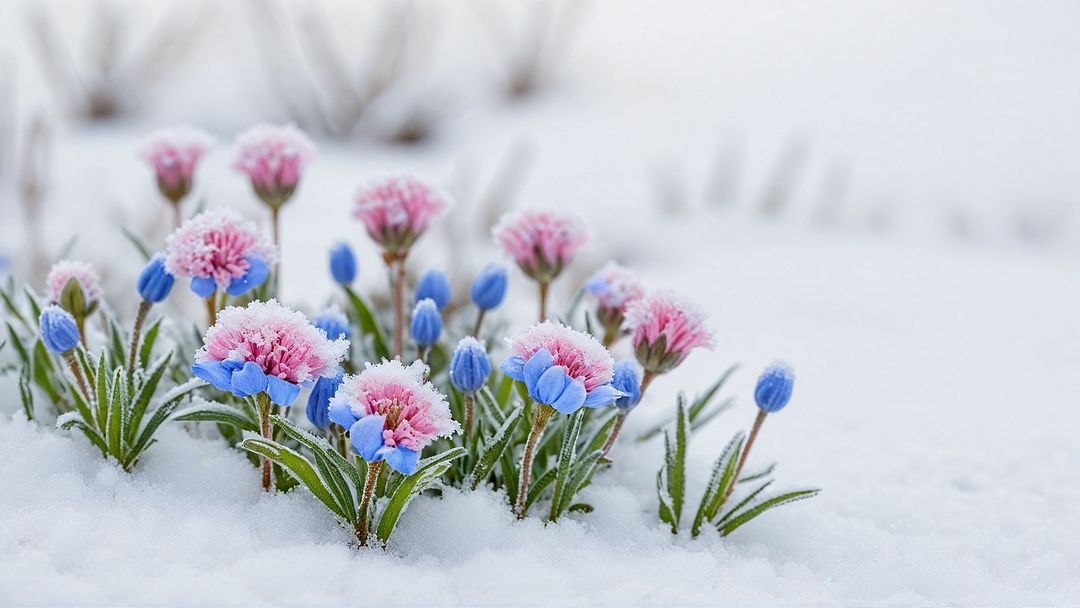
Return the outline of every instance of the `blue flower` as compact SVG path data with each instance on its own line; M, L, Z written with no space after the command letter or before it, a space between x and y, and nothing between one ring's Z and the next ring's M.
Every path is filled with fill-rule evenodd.
M425 298L429 298L433 300L438 310L444 309L449 302L451 297L450 285L446 274L438 270L429 270L421 276L416 286L415 297L415 302L419 302Z
M175 279L172 274L166 270L164 262L164 255L159 253L152 258L142 271L137 281L137 291L145 302L157 303L163 301L169 294L173 286Z
M344 370L338 366L334 376L323 376L319 377L309 395L306 411L307 418L317 428L324 430L328 427L330 421L329 416L329 401L343 381Z
M261 285L267 278L269 274L269 267L260 256L250 255L243 258L250 264L244 275L232 279L225 291L231 296L239 296ZM217 284L213 276L192 278L190 286L192 291L204 299L210 298L217 291Z
M425 298L417 303L414 309L411 324L411 332L416 343L423 347L429 347L437 341L442 331L442 320L435 303L431 298Z
M490 360L484 348L479 341L472 337L465 337L459 343L452 355L449 370L450 378L453 385L459 390L466 393L474 392L483 386L491 372L491 365Z
M624 396L618 398L615 402L616 407L623 412L628 411L637 405L640 399L640 378L637 364L632 360L621 360L615 364L612 386L623 392Z
M508 278L506 267L495 264L489 264L478 274L471 288L471 299L477 307L484 311L495 309L502 303L506 293Z
M545 348L540 348L527 360L515 355L510 358L500 367L508 376L525 384L529 395L536 402L549 405L561 413L571 414L581 407L599 408L610 405L626 394L608 383L596 387L591 391L587 391L582 380L570 377L565 367L555 364L551 353Z
M334 281L344 286L349 286L355 281L357 273L357 261L352 249L346 242L341 241L331 248L329 259L330 271Z
M351 328L347 318L340 310L335 307L331 307L318 315L313 320L313 325L317 328L322 329L326 334L328 339L333 340L343 337L347 338L351 336Z
M43 343L50 352L57 355L66 353L77 346L80 340L80 334L74 317L58 305L52 304L42 310L39 320L40 332Z
M758 380L755 388L754 395L757 406L766 413L774 413L779 411L787 405L792 394L794 379L794 372L789 365L782 363L774 363L764 370Z
M299 395L300 386L275 376L266 374L257 363L249 361L244 363L232 360L215 361L209 360L192 364L192 374L208 382L220 390L227 392L239 397L245 397L266 392L274 404L286 407L290 406Z
M392 469L404 475L409 475L415 472L418 464L418 453L414 450L401 446L392 447L385 445L383 432L385 428L386 416L371 414L359 419L351 425L349 437L352 445L357 452L367 462L385 461Z

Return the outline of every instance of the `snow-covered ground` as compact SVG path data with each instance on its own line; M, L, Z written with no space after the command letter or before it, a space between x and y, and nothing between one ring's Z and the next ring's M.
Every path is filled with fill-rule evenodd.
M346 237L360 250L364 289L385 290L377 256L347 217L348 198L358 182L387 170L411 170L456 188L481 187L508 148L522 141L536 156L519 204L574 206L592 222L598 241L581 272L615 255L653 284L680 290L706 307L718 337L716 351L697 354L658 383L627 425L637 431L670 413L676 390L698 391L733 361L744 364L728 389L740 403L692 440L691 503L700 492L710 463L735 429L748 427L755 411L748 398L757 368L780 356L800 372L792 405L767 421L753 459L779 462L778 483L824 487L820 497L771 512L727 538L674 538L655 516L659 443L618 445L615 466L585 492L596 511L550 525L513 521L502 497L486 492L419 499L408 511L388 550L355 551L322 506L302 491L266 497L242 453L170 425L131 476L104 462L83 439L23 421L11 378L0 391L0 599L4 605L228 604L891 605L1074 605L1080 601L1080 440L1080 374L1075 210L1080 152L1080 82L1065 72L1080 46L1072 32L1077 4L963 3L764 4L621 2L591 2L554 88L514 106L497 99L490 77L497 70L468 11L443 10L455 51L442 53L441 90L453 90L453 76L470 83L435 142L416 148L326 140L285 217L285 298L310 309L321 304L330 287L324 256L330 240ZM120 220L161 242L163 209L133 148L146 130L179 121L205 125L227 143L236 131L258 120L281 118L265 99L240 3L225 3L204 44L140 115L101 127L58 121L47 214L51 253L79 233L73 254L103 266L110 291L125 294L138 264L114 227ZM0 4L0 47L17 60L19 117L54 113L19 33L21 2ZM767 222L752 212L793 135L810 141L806 173L793 191L789 211ZM230 171L224 144L200 171L199 195L261 217L245 183ZM1 253L20 263L27 249L10 172L0 179ZM714 155L731 160L730 205L715 209L701 200ZM1014 236L1018 209L1051 219L1055 239L1036 245ZM439 234L421 245L414 269L440 262L447 238ZM823 226L814 219L821 202L840 198L840 220ZM532 314L530 292L517 274L510 303ZM467 247L466 266L498 255L485 244ZM956 230L956 209L966 212L966 230ZM657 206L658 189L677 205ZM467 200L456 213L476 215Z

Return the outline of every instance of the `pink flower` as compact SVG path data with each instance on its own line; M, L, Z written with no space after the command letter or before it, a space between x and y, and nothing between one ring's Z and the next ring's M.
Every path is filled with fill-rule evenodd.
M141 155L152 167L156 174L159 191L173 203L178 203L190 192L195 169L201 158L213 145L214 139L204 131L186 126L154 131L142 144Z
M333 377L349 345L348 339L329 340L324 331L313 326L304 315L272 301L253 301L245 307L228 307L219 313L216 323L206 332L203 345L195 354L194 374L222 389L242 397L266 391L274 402L280 405L290 405L299 392L300 386L310 386L318 376Z
M276 208L286 203L292 196L300 180L303 168L315 153L314 144L293 123L282 126L263 124L250 128L236 138L234 169L248 176L258 197L272 207Z
M438 437L448 437L461 430L459 424L453 420L446 398L429 382L425 381L427 367L419 360L407 367L396 359L376 364L368 363L362 372L346 377L336 393L329 401L329 416L331 421L350 429L350 439L357 452L368 462L384 460L398 472L409 474L415 471L420 451Z
M583 219L572 213L553 210L530 210L504 215L493 229L493 235L497 244L513 257L519 266L527 275L540 282L549 282L561 273L563 268L590 239L589 231Z
M667 372L679 365L692 349L700 347L712 348L714 341L712 331L704 324L705 316L698 307L667 291L654 291L631 303L626 309L624 328L632 333L632 340L636 356L646 372L655 374Z
M645 293L645 286L632 271L614 262L609 262L587 282L587 288L590 294L596 298L601 308L613 309L623 313L628 304L642 297Z
M187 220L169 236L166 242L166 269L176 277L192 277L192 290L203 297L208 297L218 289L226 290L231 295L239 295L265 281L268 270L277 260L277 250L258 230L255 224L231 208L218 208L203 212Z
M46 279L46 295L49 302L60 302L64 288L71 279L75 279L82 291L85 304L88 309L92 308L101 297L103 293L98 276L93 267L84 262L69 260L61 260L53 265ZM68 311L74 314L80 314L82 311Z
M609 383L613 376L614 362L609 352L591 335L552 321L534 324L530 329L507 340L514 357L519 358L523 364L527 362L540 350L546 350L551 356L553 365L562 368L571 379L581 381L588 393L599 387Z
M356 195L353 216L363 222L369 236L389 252L399 254L405 253L428 228L433 218L449 206L448 200L438 191L417 179L409 176L395 176L376 181L361 188Z

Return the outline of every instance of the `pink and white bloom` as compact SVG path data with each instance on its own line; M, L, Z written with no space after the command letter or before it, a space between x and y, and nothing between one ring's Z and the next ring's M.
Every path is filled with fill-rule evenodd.
M301 387L310 387L318 377L334 377L350 343L344 337L334 340L328 339L324 331L313 326L303 314L283 306L274 300L265 302L255 301L244 307L227 307L218 315L216 323L206 332L203 345L196 353L192 373L222 390L243 397L266 392L274 404L290 406L298 395Z
M356 195L353 213L354 218L363 222L368 235L388 252L395 254L404 254L429 227L432 219L449 207L449 199L436 189L411 176L393 176L375 181L361 188Z
M191 190L195 170L199 162L214 143L214 138L200 129L184 126L155 131L146 138L141 147L141 156L154 169L159 189L165 197L175 204L179 203Z
M98 275L92 266L84 262L71 260L61 260L53 265L46 279L46 293L47 301L53 303L60 303L64 288L73 278L80 287L87 312L91 310L100 299L103 293ZM77 316L85 311L68 311Z
M416 469L421 450L437 438L450 436L460 431L460 426L452 417L446 397L426 380L427 367L419 360L406 367L396 359L376 364L367 363L365 369L358 374L347 376L329 402L329 419L350 430L350 440L355 450L368 462L385 461L394 470L406 475L413 473Z
M248 176L258 197L274 209L288 202L296 190L304 168L314 155L315 147L309 138L292 123L282 126L263 124L255 126L240 134L236 139L234 169Z
M618 336L623 322L626 306L645 295L645 286L632 271L614 262L609 262L586 283L586 289L598 301L597 318L605 330L605 344L611 344Z
M497 244L513 257L521 269L530 277L543 283L549 282L559 275L577 252L590 241L590 232L584 220L575 213L547 209L518 211L504 215L493 229L493 235Z
M167 238L165 266L168 272L177 277L191 277L191 289L203 298L208 298L217 290L225 290L229 295L238 296L261 284L269 273L269 267L278 261L278 250L258 230L255 224L231 208L218 208L203 212L187 220Z
M529 330L507 340L513 354L500 368L513 379L525 383L531 398L540 403L550 405L559 412L570 414L583 406L596 408L609 405L625 394L611 386L614 362L609 352L591 335L552 321L547 321L533 325Z
M713 331L705 325L705 315L697 306L668 291L653 291L630 304L626 309L624 328L632 334L632 341L636 357L647 373L663 373L677 367L694 348L712 348L714 343Z

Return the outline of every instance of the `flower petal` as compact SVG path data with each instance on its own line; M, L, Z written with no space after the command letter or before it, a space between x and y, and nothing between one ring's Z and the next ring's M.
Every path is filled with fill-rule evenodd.
M385 417L373 414L363 417L353 424L350 429L350 441L357 452L366 462L373 462L382 459L383 455L379 454L380 448L384 447L383 432L385 424Z
M193 375L208 382L220 390L227 391L231 391L231 382L232 370L227 369L222 362L213 360L192 364L192 371Z
M611 384L606 384L597 387L590 391L586 397L583 404L585 407L596 408L604 407L613 403L619 398L627 395L626 393L615 388Z
M535 395L532 397L541 403L550 404L554 402L560 397L570 381L563 367L551 366L540 377L535 385Z
M328 409L328 416L329 420L347 429L351 428L357 421L358 419L348 405L339 401L332 401Z
M190 287L193 292L205 299L211 297L215 292L217 288L216 283L212 277L194 277L191 281Z
M550 352L546 349L542 348L534 353L528 360L523 367L524 381L531 391L543 373L553 366L553 358Z
M247 271L243 276L233 279L226 290L229 295L234 296L239 296L260 285L265 281L269 273L269 268L262 258L257 256L246 256L244 259L249 262L249 267Z
M235 395L241 397L249 396L266 390L267 386L267 377L258 364L248 361L240 370L233 373L231 380L231 392Z
M518 356L510 356L500 367L505 374L515 381L524 381L523 368L525 363L524 359Z
M383 448L385 461L392 469L404 475L410 475L416 471L418 463L418 452L402 446L393 448Z
M571 380L557 400L549 405L561 413L568 414L572 414L582 406L586 398L586 391L583 383L578 380Z
M287 381L275 376L268 376L266 390L272 403L286 407L290 406L298 396L300 391L300 386Z

